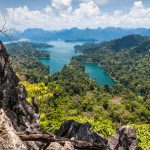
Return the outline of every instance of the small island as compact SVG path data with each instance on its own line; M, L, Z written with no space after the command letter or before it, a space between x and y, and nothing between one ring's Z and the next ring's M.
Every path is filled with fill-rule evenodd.
M45 43L41 43L27 42L22 42L20 43L26 44L31 47L36 49L41 48L53 48L55 46Z

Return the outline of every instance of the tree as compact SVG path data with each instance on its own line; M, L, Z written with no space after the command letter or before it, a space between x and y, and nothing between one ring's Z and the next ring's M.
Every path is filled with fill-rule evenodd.
M0 30L0 34L1 33L10 39L12 39L11 33L16 29L13 28L7 28L6 24L7 26L7 21L6 17L3 17L4 22Z

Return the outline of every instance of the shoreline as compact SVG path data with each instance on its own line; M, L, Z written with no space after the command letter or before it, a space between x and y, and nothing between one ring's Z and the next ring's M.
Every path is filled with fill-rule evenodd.
M81 63L86 63L84 64L88 63L91 64L95 64L99 67L103 69L106 74L109 75L110 78L114 80L114 82L119 83L119 81L114 77L107 71L106 71L102 65L99 65L101 64L97 62L93 62L89 61L91 62L85 61L81 61Z

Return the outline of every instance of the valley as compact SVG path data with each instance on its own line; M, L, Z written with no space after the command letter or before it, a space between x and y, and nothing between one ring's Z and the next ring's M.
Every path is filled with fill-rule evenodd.
M115 127L130 124L136 127L140 147L147 147L147 136L150 134L149 127L150 120L149 119L150 114L149 105L149 93L148 89L149 83L148 77L149 73L149 38L135 35L124 37L124 38L98 44L69 43L71 42L57 41L49 42L50 47L43 47L36 46L36 53L43 49L43 52L50 52L50 58L38 58L32 56L31 53L34 49L27 42L22 48L17 44L8 44L7 46L12 57L14 57L14 64L18 66L19 70L16 70L19 78L20 78L26 69L26 78L19 83L25 86L28 94L27 101L32 102L33 97L36 97L40 113L40 128L43 130L53 132L57 131L64 120L74 120L83 123L89 122L91 125L93 130L103 134L106 139L115 133ZM23 61L24 55L19 55L20 50L24 50L23 53L26 54L26 58L28 58L28 62ZM134 75L142 74L138 72L143 70L142 83L139 77ZM138 92L133 83L140 84ZM34 71L32 67L35 62L39 64L38 67L34 66ZM141 139L144 130L147 130L145 136ZM20 68L17 64L21 64L20 59L24 68ZM131 73L126 71L126 67L130 68ZM136 64L141 70L135 69ZM112 78L113 76L117 81L116 83ZM146 88L143 83L148 83ZM16 47L19 51L13 51ZM140 65L137 63L140 57ZM130 55L134 61L131 62ZM106 72L107 71L112 76L109 76ZM133 80L127 82L127 79L131 79ZM19 60L15 56L19 56ZM130 75L130 78L125 77ZM30 46L30 53L28 52ZM25 43L19 43L22 45ZM144 48L142 47L144 42ZM143 90L145 87L146 91ZM129 40L133 42L128 42Z

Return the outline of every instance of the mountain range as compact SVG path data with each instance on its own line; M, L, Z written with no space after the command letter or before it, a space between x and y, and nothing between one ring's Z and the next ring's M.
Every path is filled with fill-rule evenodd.
M58 31L47 31L43 29L39 28L29 28L25 30L22 32L18 32L13 35L14 39L28 39L38 41L43 41L56 40L61 39L59 40L72 41L79 41L94 42L99 41L97 42L107 41L123 37L124 36L132 34L137 34L145 36L150 36L150 29L143 28L129 29L117 28L111 27L107 27L109 28L105 28L89 29L90 28L82 29L76 28L66 29ZM4 42L5 41L8 39L3 36L0 36L0 40L1 38Z

